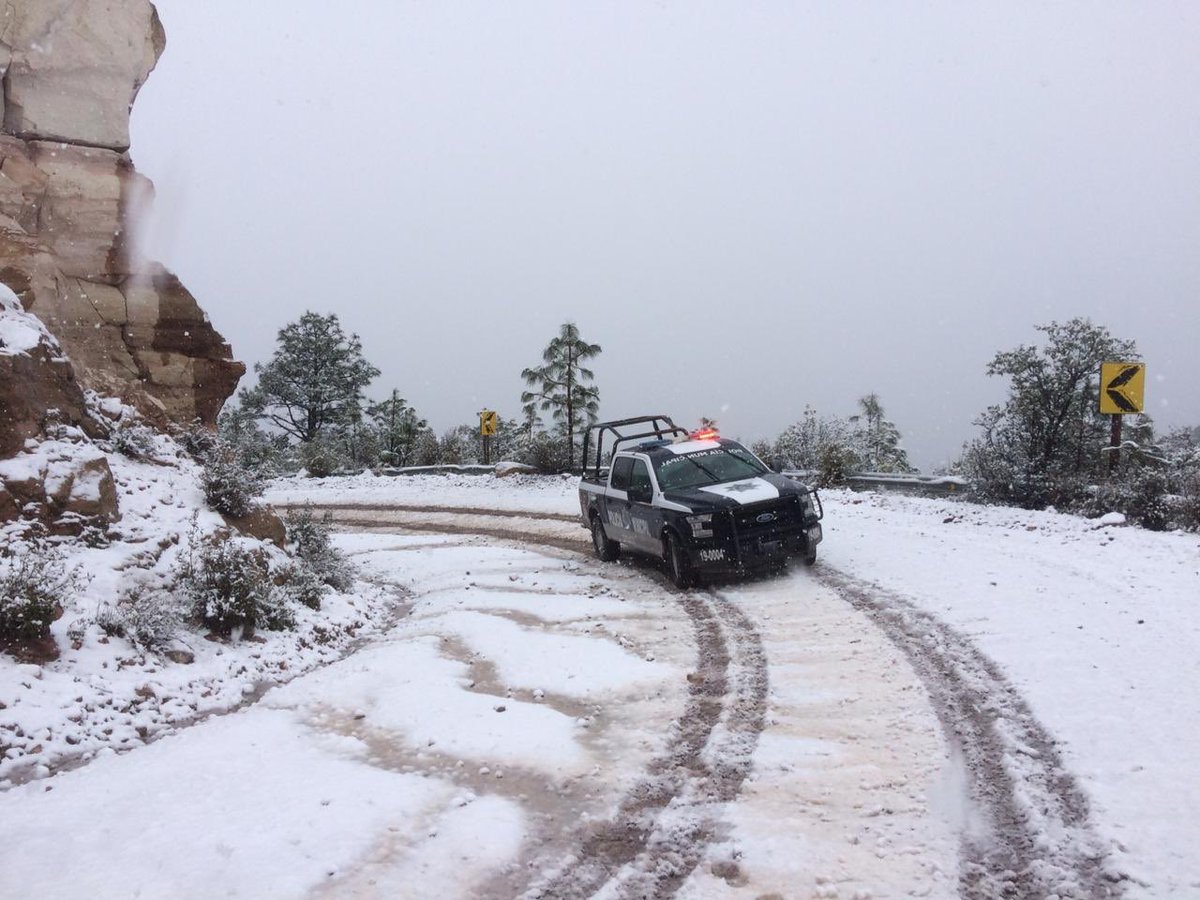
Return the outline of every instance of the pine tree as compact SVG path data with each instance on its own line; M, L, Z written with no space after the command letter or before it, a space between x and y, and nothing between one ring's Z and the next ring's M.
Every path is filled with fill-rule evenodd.
M312 442L329 425L351 422L363 403L363 390L380 372L364 358L358 335L345 335L335 314L327 316L306 312L298 321L288 324L278 332L276 352L268 363L254 366L259 380L255 389L240 394L243 405L250 407L285 433L304 443Z
M381 461L387 465L401 467L414 464L420 437L428 428L427 422L418 415L405 399L399 396L398 390L394 389L387 399L368 408L368 414L375 432Z
M914 471L909 463L906 452L900 445L901 436L898 428L886 418L884 410L877 394L872 393L859 399L861 414L850 417L849 421L855 428L856 452L862 467L865 471L892 473Z
M574 464L576 437L586 425L595 421L599 407L599 392L597 387L588 383L594 380L594 372L583 364L601 354L601 346L583 341L575 324L568 322L561 326L559 334L548 344L543 353L543 365L524 369L521 374L532 390L523 393L521 398L527 413L534 404L544 411L548 411L562 432L568 465Z

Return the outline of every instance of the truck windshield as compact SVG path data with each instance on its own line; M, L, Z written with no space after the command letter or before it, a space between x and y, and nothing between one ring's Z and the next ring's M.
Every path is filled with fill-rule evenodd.
M749 478L769 472L749 451L739 447L721 447L657 459L653 462L661 491L682 490Z

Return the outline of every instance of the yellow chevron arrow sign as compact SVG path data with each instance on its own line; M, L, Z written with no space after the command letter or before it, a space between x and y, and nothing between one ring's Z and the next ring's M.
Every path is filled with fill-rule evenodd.
M1144 408L1145 364L1141 362L1103 362L1101 368L1101 377L1099 401L1099 413L1104 414L1116 415L1140 413Z

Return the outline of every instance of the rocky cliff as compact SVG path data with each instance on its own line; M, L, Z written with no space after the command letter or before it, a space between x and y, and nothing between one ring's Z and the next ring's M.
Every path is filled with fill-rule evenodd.
M166 45L155 7L147 0L19 0L0 4L0 119L0 281L15 290L26 310L38 316L60 342L82 386L123 399L157 422L212 422L244 371L186 288L162 266L139 258L130 236L135 216L153 196L150 182L136 172L128 155L131 105Z

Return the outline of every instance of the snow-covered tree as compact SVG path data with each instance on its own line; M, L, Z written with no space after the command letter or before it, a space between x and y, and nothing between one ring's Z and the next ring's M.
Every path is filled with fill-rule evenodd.
M386 465L401 467L414 464L419 439L429 426L394 388L387 400L369 406L368 414L375 430L380 459Z
M380 372L364 358L358 335L344 333L335 314L325 316L307 311L298 321L288 324L278 332L276 351L269 362L254 366L259 380L254 390L240 392L242 404L264 417L285 433L304 443L312 442L327 426L351 421L354 414L361 411L364 389Z
M1063 323L1055 322L1036 328L1046 336L1044 346L1024 345L997 354L987 367L987 374L1010 379L1010 395L1004 403L988 408L977 422L984 434L966 448L963 470L972 478L977 492L985 499L1035 508L1051 504L1067 506L1081 498L1087 485L1097 480L1106 464L1101 448L1108 444L1109 420L1098 412L1099 369L1102 361L1137 359L1135 343L1113 337L1108 330L1082 317Z
M801 419L786 429L777 439L773 447L771 462L781 464L785 467L812 471L818 473L818 480L823 484L834 484L844 482L845 476L860 466L853 431L848 421L836 416L822 416L811 406L806 406Z
M218 436L223 445L233 454L242 467L267 477L286 467L285 453L287 446L287 437L280 434L269 434L260 427L258 413L236 402L226 404L218 418Z
M888 419L877 394L871 393L859 399L860 413L850 417L849 421L854 428L855 449L859 464L865 471L895 473L905 473L914 471L908 460L906 452L900 444L901 436L898 428Z
M587 425L595 421L599 407L599 391L593 382L595 373L583 364L601 354L601 346L584 342L575 323L567 322L561 326L559 334L548 344L543 353L543 365L522 370L522 377L531 389L523 393L521 399L527 411L535 405L544 411L549 411L562 436L569 460L575 459L577 439Z

